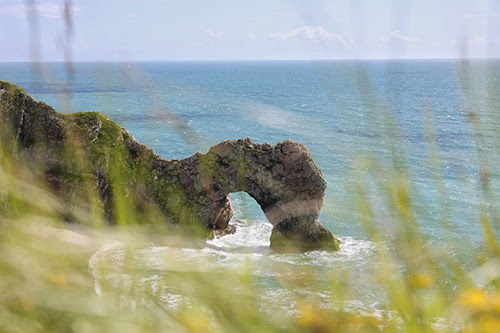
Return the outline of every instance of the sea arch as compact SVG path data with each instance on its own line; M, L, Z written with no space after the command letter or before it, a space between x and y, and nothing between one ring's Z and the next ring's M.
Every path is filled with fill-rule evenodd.
M210 148L207 154L197 154L186 160L187 165L197 164L196 172L188 177L192 187L198 188L203 195L193 198L197 204L205 226L215 230L225 230L233 214L230 194L241 191L245 192L256 201L273 227L271 247L294 247L309 249L318 248L338 250L340 242L318 220L324 201L326 183L321 172L316 166L305 146L292 140L281 142L274 146L268 143L258 144L249 139L239 140L225 141Z

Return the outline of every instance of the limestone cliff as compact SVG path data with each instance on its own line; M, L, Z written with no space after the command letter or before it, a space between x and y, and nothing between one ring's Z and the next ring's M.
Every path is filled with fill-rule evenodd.
M337 250L340 243L318 220L327 184L303 144L289 140L273 145L255 143L248 139L223 142L213 147L205 154L198 153L184 160L164 160L149 148L137 142L129 133L103 114L95 112L59 113L43 102L37 102L20 88L7 82L0 81L0 135L1 143L0 158L17 159L38 176L65 202L64 217L70 221L78 220L76 211L86 209L112 223L165 223L185 229L200 226L204 233L231 230L228 224L233 214L229 193L245 191L256 200L273 226L271 245L277 247L293 244L303 249L323 248Z

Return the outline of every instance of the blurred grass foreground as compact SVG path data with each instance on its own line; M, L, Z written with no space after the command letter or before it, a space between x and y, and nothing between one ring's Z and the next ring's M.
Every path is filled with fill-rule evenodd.
M487 154L478 148L478 196L482 198L478 208L479 223L483 231L482 241L474 246L451 231L439 245L429 244L416 219L415 197L409 185L404 162L398 159L399 144L392 125L377 129L390 139L395 158L391 167L382 167L376 156L358 159L359 174L358 199L350 209L359 213L359 222L375 245L377 263L371 266L373 288L381 291L383 311L374 312L368 306L362 311L352 311L345 306L356 288L351 275L340 266L325 271L314 268L297 272L284 265L275 267L278 278L272 282L293 296L285 316L275 303L262 303L263 287L252 274L251 267L243 265L222 271L202 269L199 264L178 255L174 246L187 246L182 236L173 237L171 231L146 226L135 219L140 215L131 208L126 195L116 195L114 205L120 208L116 226L106 224L106 208L96 199L95 186L84 186L69 200L55 194L28 165L33 162L26 159L8 139L7 126L0 126L0 261L0 332L320 332L500 332L500 268L499 219L492 182L499 181ZM482 136L482 124L487 121L475 107L473 94L467 97L470 123L479 146L498 146L498 135ZM435 139L432 121L426 123L426 141L431 167L439 170L440 151ZM161 244L167 237L171 243L161 251L162 262L147 266L144 256L138 255L142 249ZM434 185L442 200L440 205L446 206L446 192L440 189L441 179L437 170ZM373 191L388 212L382 217L375 212ZM66 152L85 164L86 156L74 146ZM321 293L328 293L334 306L323 304ZM79 225L68 224L68 210ZM448 230L454 221L443 221L443 230ZM296 292L304 289L316 291L312 293ZM393 233L386 234L388 226Z

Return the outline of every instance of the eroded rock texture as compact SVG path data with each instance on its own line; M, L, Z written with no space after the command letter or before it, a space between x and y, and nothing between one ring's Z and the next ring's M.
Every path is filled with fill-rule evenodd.
M0 123L1 155L20 161L63 199L65 207L61 213L67 220L79 222L75 211L90 210L94 216L98 211L109 223L165 223L187 229L203 229L205 233L228 230L233 211L229 197L230 193L244 191L256 200L273 226L271 241L272 247L286 247L291 245L304 249L338 249L339 243L318 219L323 203L326 185L321 173L302 144L289 140L273 145L255 143L248 139L223 142L213 147L205 154L198 153L184 160L164 160L147 147L139 143L125 130L104 115L96 112L82 112L70 114L60 114L44 103L37 102L17 86L0 81Z
M225 229L232 213L228 195L233 192L244 191L257 201L268 219L274 226L271 242L273 246L286 245L288 240L293 240L293 244L301 244L301 247L325 247L334 249L338 248L338 243L318 219L324 200L326 185L320 170L316 167L305 146L291 140L281 142L276 145L254 143L249 139L244 140L226 141L211 148L206 155L198 154L184 161L191 165L198 165L196 172L191 178L197 186L207 190L207 196L200 196L198 202L203 212L204 220L216 229Z

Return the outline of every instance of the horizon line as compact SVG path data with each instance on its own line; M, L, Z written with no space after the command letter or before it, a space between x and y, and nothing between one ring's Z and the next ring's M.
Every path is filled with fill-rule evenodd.
M389 60L396 61L432 60L500 60L500 57L429 57L401 58L396 57L392 58L327 58L307 59L303 58L291 59L188 59L184 60L178 59L148 60L141 59L133 60L73 60L69 61L63 60L0 60L0 63L140 63L161 63L159 62L168 63L166 62L175 63L184 63L189 62L193 63L198 62L198 63L219 62L300 62L329 61L385 61Z

